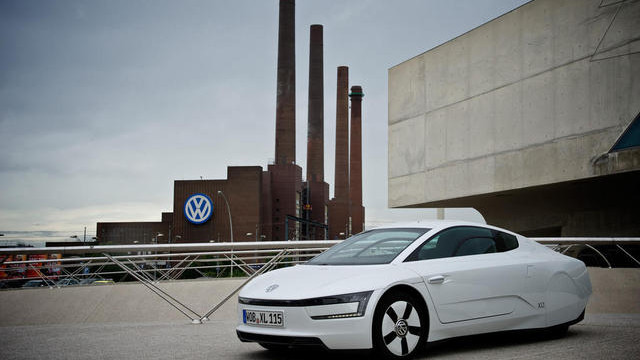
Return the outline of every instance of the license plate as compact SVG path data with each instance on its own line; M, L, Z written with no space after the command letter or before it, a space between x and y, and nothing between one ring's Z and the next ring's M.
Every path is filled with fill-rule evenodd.
M243 309L243 321L245 324L261 326L276 327L284 327L284 316L282 311L265 311L251 310Z

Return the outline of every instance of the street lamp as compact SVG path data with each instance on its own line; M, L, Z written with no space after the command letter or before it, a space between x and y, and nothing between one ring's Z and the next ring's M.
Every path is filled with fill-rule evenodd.
M154 254L157 255L157 251L158 239L160 237L164 237L164 234L158 232L157 234L156 232L155 240L156 250L155 248ZM157 257L155 257L153 266L154 268L154 280L155 282L157 278L157 274L156 272L158 264Z
M169 257L167 260L167 268L170 268L171 266L171 246L169 246ZM177 242L180 242L178 241L182 240L182 236L178 235L175 235L173 239ZM169 244L171 244L171 236L169 236Z
M220 190L218 190L216 194L221 195L225 202L227 207L229 217L230 235L230 240L233 245L233 233L232 220L230 206L227 198L225 194ZM233 259L232 261L233 255L233 246L231 249L231 266L230 277L234 276L233 275Z
M233 242L233 233L232 220L230 206L227 198L225 194L220 190L216 192L218 193L217 194L221 195L225 202L227 207L229 217L230 231L230 240L232 244Z

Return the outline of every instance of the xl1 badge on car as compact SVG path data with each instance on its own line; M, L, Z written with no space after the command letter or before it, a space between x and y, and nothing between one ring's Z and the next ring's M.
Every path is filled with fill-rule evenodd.
M585 307L592 291L589 275L583 262L558 253L520 235L492 226L461 222L435 221L381 227L358 234L336 245L304 264L268 272L250 281L239 294L237 335L241 341L257 342L267 349L282 349L292 346L317 345L332 349L373 349L378 354L388 358L407 358L415 354L424 343L453 337L509 330L545 328L561 333L584 318Z

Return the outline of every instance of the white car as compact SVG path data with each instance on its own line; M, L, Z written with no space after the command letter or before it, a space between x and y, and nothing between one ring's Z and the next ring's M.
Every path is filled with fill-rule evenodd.
M267 349L280 349L302 345L319 345L331 349L373 349L379 355L389 358L407 358L415 354L424 343L454 337L508 330L546 328L561 334L571 325L583 320L586 303L592 291L588 272L583 262L560 254L520 235L492 226L464 222L433 221L381 227L358 234L334 246L303 265L275 270L257 277L247 284L239 294L237 335L241 341L257 342Z

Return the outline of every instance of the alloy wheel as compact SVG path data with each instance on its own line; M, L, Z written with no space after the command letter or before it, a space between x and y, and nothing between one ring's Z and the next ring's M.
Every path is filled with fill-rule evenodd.
M421 326L420 317L416 308L409 301L400 300L394 302L390 305L386 309L382 319L381 329L383 342L389 351L396 356L405 356L412 352L420 342Z

